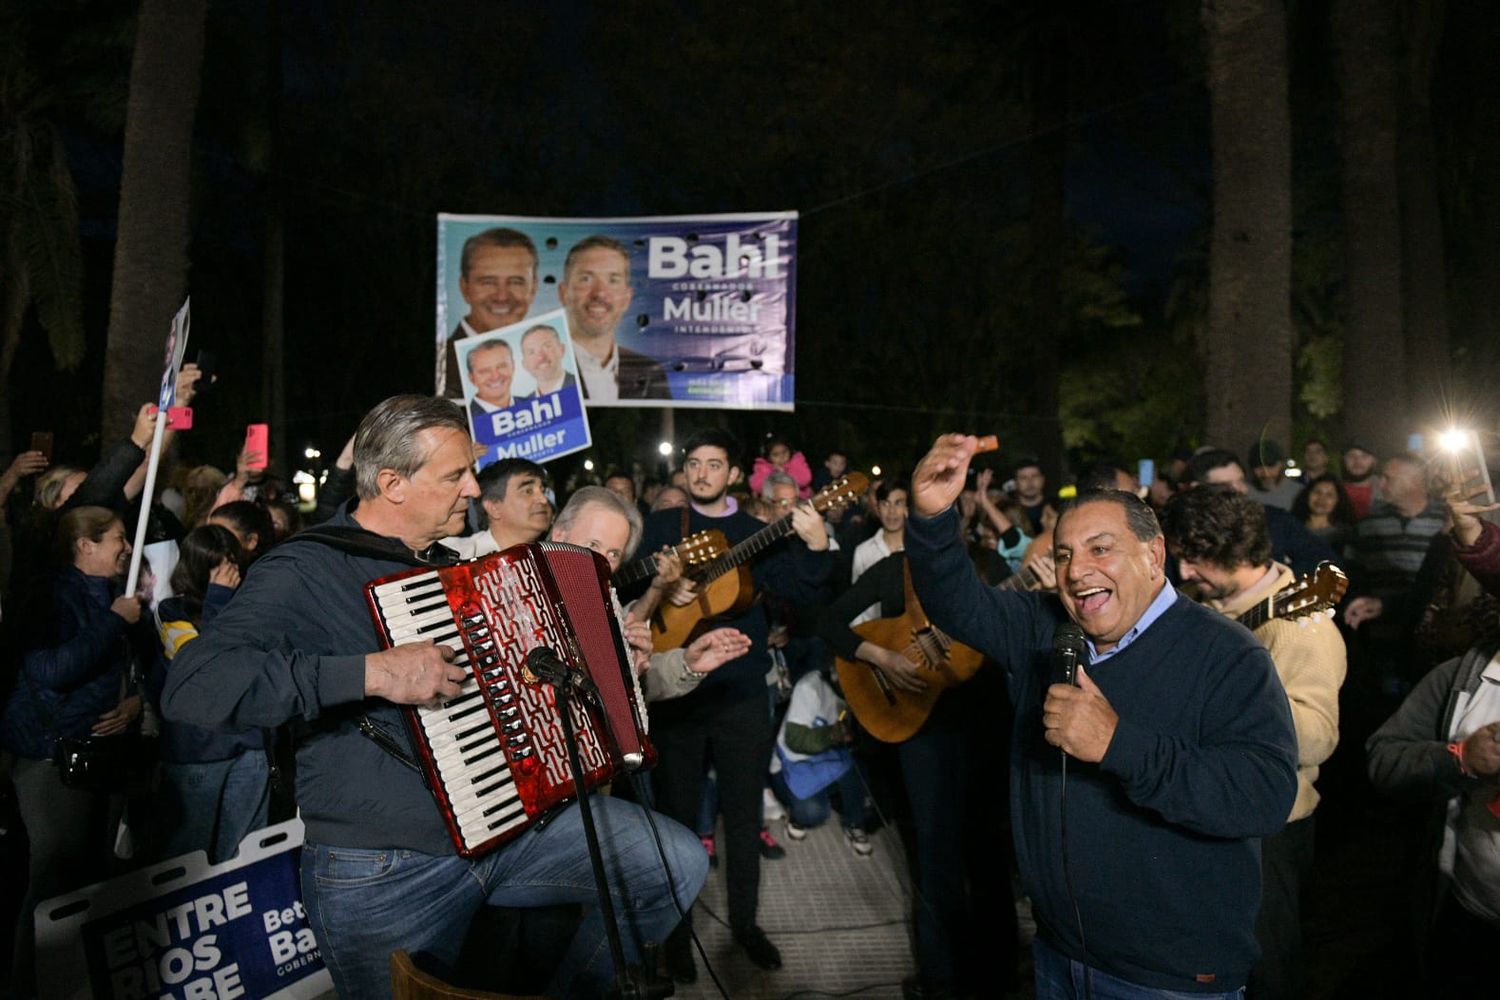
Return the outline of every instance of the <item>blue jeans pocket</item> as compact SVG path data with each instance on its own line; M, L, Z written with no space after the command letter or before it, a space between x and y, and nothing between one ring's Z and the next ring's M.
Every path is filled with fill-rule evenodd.
M377 882L389 875L396 865L396 850L374 850L350 848L323 848L318 851L314 866L314 876L318 884L331 887L355 887Z

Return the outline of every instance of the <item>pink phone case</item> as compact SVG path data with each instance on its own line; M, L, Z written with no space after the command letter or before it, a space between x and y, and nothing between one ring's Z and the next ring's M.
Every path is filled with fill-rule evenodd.
M267 424L259 423L248 425L244 450L259 453L259 458L253 463L248 464L247 468L259 470L267 468L268 460L268 445L269 429Z

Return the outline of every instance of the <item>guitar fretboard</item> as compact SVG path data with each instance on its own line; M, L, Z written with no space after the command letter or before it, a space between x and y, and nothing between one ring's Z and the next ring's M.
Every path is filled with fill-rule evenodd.
M746 563L770 546L793 532L792 515L786 515L737 544L727 552L708 563L704 571L699 575L704 582L711 581Z

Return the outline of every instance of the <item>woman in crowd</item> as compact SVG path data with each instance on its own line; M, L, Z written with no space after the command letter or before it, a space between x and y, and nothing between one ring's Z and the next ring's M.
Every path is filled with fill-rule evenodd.
M141 605L136 596L120 596L120 579L127 570L131 548L123 522L110 509L82 505L63 514L56 532L56 568L48 581L28 595L18 619L23 629L20 676L0 717L0 744L14 756L12 775L30 843L29 881L16 937L15 971L18 986L29 985L34 946L32 912L38 902L89 883L104 875L108 849L108 788L71 787L53 760L57 741L92 738L103 754L125 754L127 741L105 742L134 732L142 708L129 667L126 631L140 619Z
M1330 473L1311 480L1293 502L1292 513L1309 531L1327 543L1338 555L1343 555L1346 544L1352 540L1355 528L1355 516L1353 504L1339 479Z
M245 835L267 824L271 780L265 732L258 729L229 733L211 731L163 718L161 738L161 819L165 833L163 857L172 857L203 849L213 864L233 856ZM233 532L211 523L193 530L180 543L180 558L171 580L174 596L163 602L159 613L163 655L151 673L149 688L153 701L159 701L172 658L228 603L240 581L242 552Z

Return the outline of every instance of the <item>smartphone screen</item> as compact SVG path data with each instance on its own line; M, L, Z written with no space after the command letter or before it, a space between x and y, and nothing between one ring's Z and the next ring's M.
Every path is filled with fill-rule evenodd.
M1139 486L1143 489L1149 490L1156 477L1154 459L1138 459L1138 470L1137 477Z
M244 451L258 453L255 459L247 464L247 468L255 470L264 470L268 464L268 447L269 431L268 424L261 423L247 425L247 430Z
M30 450L41 452L50 464L53 457L54 437L53 432L32 432Z

